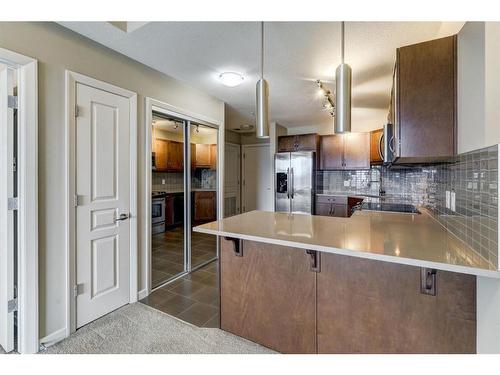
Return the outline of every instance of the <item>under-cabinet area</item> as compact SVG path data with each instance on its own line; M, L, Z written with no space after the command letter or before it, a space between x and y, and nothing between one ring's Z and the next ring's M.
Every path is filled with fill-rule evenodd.
M259 242L225 238L221 242L220 274L221 286L221 329L225 330L283 353L476 353L476 276L358 258Z
M154 113L152 128L152 183L151 226L152 230L151 277L151 286L155 288L195 268L217 258L217 241L212 237L192 232L193 226L217 219L217 155L218 133L216 128L176 118L160 113Z

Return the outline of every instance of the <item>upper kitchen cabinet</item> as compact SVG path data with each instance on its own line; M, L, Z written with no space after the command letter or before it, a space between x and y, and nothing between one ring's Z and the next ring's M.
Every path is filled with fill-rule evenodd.
M320 170L345 170L370 169L370 133L347 133L340 135L329 135L320 137Z
M396 127L396 156L399 162L423 162L444 161L456 153L457 134L456 130L457 60L456 36L443 38L403 47L398 49L393 92L392 117L395 121Z
M154 142L155 158L155 170L159 172L178 172L183 170L183 143L159 138L155 138Z
M196 168L205 168L216 169L217 151L217 144L195 144L195 164Z
M317 152L319 144L319 136L316 134L305 134L301 135L282 136L278 137L278 152L283 152L306 151L313 151Z

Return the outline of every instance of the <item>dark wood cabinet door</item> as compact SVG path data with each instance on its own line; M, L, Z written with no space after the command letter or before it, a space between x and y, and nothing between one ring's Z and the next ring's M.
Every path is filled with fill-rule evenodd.
M378 129L370 132L370 163L379 163L383 161L383 129Z
M455 155L456 147L456 36L448 37L403 47L397 50L397 84L401 158L412 158L447 157Z
M437 296L420 294L420 268L411 266L325 253L321 253L321 272L317 274L317 309L318 353L476 353L476 276L437 270Z
M195 170L196 166L196 144L192 143L191 143L190 147L191 165L191 170Z
M283 152L306 151L313 151L317 152L319 145L319 136L316 134L302 134L300 135L282 136L278 137L278 152Z
M310 257L304 250L248 241L243 241L243 256L236 256L233 250L233 242L221 239L221 325L222 329L283 353L316 353L316 273L309 270Z
M211 221L216 219L216 193L211 191L194 191L194 221Z
M344 135L344 169L370 169L370 133L349 133Z
M168 140L161 139L157 138L156 137L154 141L155 149L155 153L156 171L167 171L168 167Z
M295 151L297 140L297 136L293 135L291 136L282 136L278 137L278 152L291 152Z
M303 134L297 136L297 141L298 147L296 151L316 151L318 150L319 142L319 136L316 134Z
M344 139L342 135L328 135L320 137L320 170L336 170L343 169L344 163Z

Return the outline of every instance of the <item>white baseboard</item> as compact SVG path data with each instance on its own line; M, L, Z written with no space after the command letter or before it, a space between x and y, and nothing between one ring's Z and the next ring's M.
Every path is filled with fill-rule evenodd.
M140 300L148 296L149 294L147 289L144 289L138 292L138 300Z
M67 338L67 332L66 328L62 328L40 339L40 344L45 345L43 346L47 347L51 346L60 341L66 338Z

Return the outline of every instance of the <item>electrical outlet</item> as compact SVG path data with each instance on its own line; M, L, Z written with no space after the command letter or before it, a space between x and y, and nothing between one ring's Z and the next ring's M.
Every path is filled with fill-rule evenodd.
M450 206L451 210L455 212L456 211L455 200L455 192L453 191L451 191L451 199Z
M349 187L350 185L350 180L344 180L344 187Z
M449 209L450 209L450 204L451 196L450 191L447 190L446 193L446 208Z
M162 185L165 185L166 184L166 180L164 179L162 179Z

